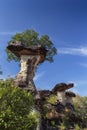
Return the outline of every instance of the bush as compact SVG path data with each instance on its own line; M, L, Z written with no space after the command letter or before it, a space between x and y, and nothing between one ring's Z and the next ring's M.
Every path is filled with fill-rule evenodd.
M36 128L37 124L37 120L35 114L31 114L32 111L34 106L34 101L32 95L21 89L17 87L13 87L13 84L12 87L9 83L9 86L6 86L6 82L4 80L3 83L0 83L0 130L34 130ZM4 83L4 87L2 87L3 85Z

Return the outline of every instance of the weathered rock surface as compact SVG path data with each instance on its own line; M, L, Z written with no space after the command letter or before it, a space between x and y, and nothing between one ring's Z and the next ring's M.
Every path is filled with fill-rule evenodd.
M45 59L46 54L47 50L43 47L39 45L37 46L30 46L28 47L24 45L24 44L20 42L16 42L16 43L13 42L11 43L7 46L7 50L8 49L15 55L22 60L20 60L21 65L21 69L19 73L16 76L14 81L15 81L16 86L18 86L22 88L27 89L27 90L32 92L36 92L36 88L33 80L34 76L35 70L38 64L43 62Z
M15 78L15 84L20 87L28 90L32 92L36 91L36 88L34 84L33 77L34 79L34 74L35 70L40 58L39 56L31 56L25 55L27 56L21 56L21 70L20 71Z

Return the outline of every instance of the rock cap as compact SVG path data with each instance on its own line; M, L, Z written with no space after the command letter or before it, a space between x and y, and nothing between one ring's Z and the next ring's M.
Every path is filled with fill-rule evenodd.
M33 45L27 46L24 44L20 42L13 42L9 43L9 45L7 47L7 49L11 51L13 53L18 57L21 57L23 55L40 55L40 62L43 62L45 59L47 51L46 48L41 45Z
M72 83L67 84L63 83L60 83L56 85L55 86L52 90L53 93L57 93L59 91L64 91L73 87L74 84Z

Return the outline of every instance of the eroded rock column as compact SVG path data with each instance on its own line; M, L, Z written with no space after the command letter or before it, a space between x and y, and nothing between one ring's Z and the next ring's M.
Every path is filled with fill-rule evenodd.
M36 88L33 80L36 67L39 62L40 58L40 56L39 55L33 56L26 55L22 55L21 58L21 62L20 60L21 65L21 69L19 73L17 75L15 79L15 84L20 87L28 90L32 92L35 92L36 90Z

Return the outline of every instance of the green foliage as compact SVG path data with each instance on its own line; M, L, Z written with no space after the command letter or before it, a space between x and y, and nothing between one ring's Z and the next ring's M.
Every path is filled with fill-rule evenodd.
M13 61L17 62L21 59L20 58L13 54L10 50L6 49L7 57L7 61L15 60Z
M78 130L82 130L77 123L76 125L75 123L75 128L73 129Z
M62 124L58 126L59 130L65 130L66 128L65 124L63 123L65 122L61 123Z
M14 42L14 44L18 41L22 43L26 46L35 45L41 45L47 49L48 51L46 55L45 61L46 60L47 60L51 62L53 62L53 57L56 53L57 55L57 50L54 46L54 45L50 39L48 35L44 35L40 37L39 38L39 34L33 30L28 30L24 31L25 32L15 34L8 43L9 45L10 42ZM11 52L7 49L6 48L6 52L8 56L8 61L13 60L18 61L19 59Z
M52 104L55 104L57 100L57 96L55 95L50 95L52 96L48 97L47 101Z
M80 117L81 118L83 122L81 123L86 124L87 122L87 97L82 97L78 95L75 99L74 101L75 113L77 116L78 117Z
M1 65L0 68L0 75L3 73L1 69Z
M51 125L54 126L55 126L55 121L51 121Z
M1 76L2 72L0 69L0 74Z
M34 130L36 128L37 122L37 118L34 112L32 115L33 106L34 108L34 101L32 95L21 89L17 87L14 87L14 85L11 85L12 80L9 80L5 81L0 81L0 130Z

